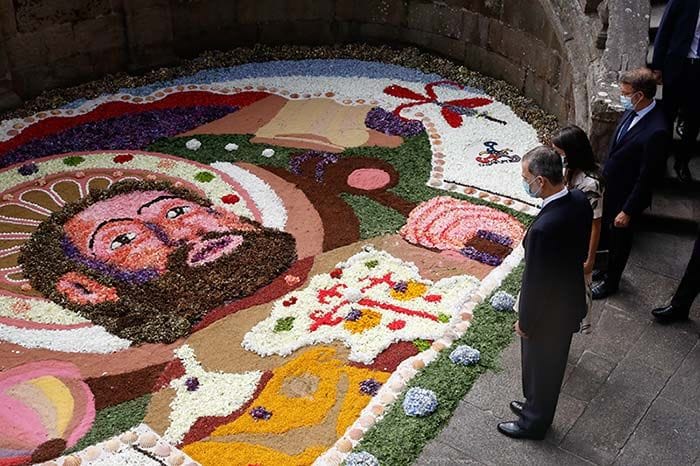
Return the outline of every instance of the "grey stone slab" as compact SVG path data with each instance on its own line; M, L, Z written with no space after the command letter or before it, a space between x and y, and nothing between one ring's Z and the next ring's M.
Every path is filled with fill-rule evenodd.
M466 453L470 457L485 464L542 465L589 465L590 463L576 456L557 447L553 443L546 441L538 441L516 440L505 437L496 430L497 423L502 421L491 413L480 409L468 403L462 403L457 409L453 417L446 428L442 431L438 438L441 443L446 444Z
M633 358L670 375L674 373L681 363L698 341L697 325L693 322L686 321L667 325L654 324L646 327L643 334L629 352L628 357Z
M546 440L556 445L560 445L567 434L584 411L587 405L587 403L570 396L562 392L559 398L554 420L552 425L547 434Z
M434 441L426 445L418 459L412 464L416 466L480 466L484 464L471 458L465 453L438 441Z
M635 242L629 263L667 276L679 281L684 272L692 250L695 238L691 236L672 235L667 233L649 232L639 232L635 237ZM674 289L669 291L673 293Z
M567 435L561 445L565 449L598 464L611 464L656 396L661 390L667 379L663 373L633 360L625 359L615 368L598 394L589 404Z
M655 401L623 449L620 455L615 462L616 465L637 465L644 464L667 465L688 465L700 458L700 413L691 412L686 408L659 396Z
M463 401L471 404L485 411L489 411L502 420L513 416L509 408L510 400L523 400L521 372L520 342L516 340L503 351L501 357L501 370L497 372L488 372L482 375L465 397Z
M648 320L641 320L637 316L611 306L606 305L600 318L592 334L586 337L591 339L586 349L587 349L613 362L617 362L621 360L634 345L642 334L645 328L652 323Z
M653 308L658 307L660 303L665 303L674 292L678 284L678 280L654 272L648 269L628 263L620 285L620 290L608 299L607 303L636 315L640 320L649 321L653 318L650 313ZM648 267L654 267L652 262Z
M700 396L698 396L700 384L700 342L694 348L686 357L674 375L671 377L663 391L662 396L698 413L700 413Z
M578 362L571 376L565 384L562 390L564 393L582 401L587 402L593 399L603 385L616 364L590 351L585 351Z

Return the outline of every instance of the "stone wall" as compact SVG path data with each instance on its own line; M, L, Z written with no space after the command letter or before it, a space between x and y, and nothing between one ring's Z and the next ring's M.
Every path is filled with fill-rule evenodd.
M507 81L563 122L572 120L588 128L596 122L590 109L603 81L611 79L608 72L624 69L639 60L630 59L630 51L609 46L605 54L595 46L596 38L602 27L598 12L600 0L184 0L0 0L0 107L11 106L44 90L83 82L117 71L139 71L173 63L179 58L192 57L207 49L224 49L257 43L310 45L356 42L411 44L447 57L470 68ZM630 6L636 12L643 8L645 0L617 0L611 9L610 18L630 30L624 11ZM597 113L611 111L604 102L596 102Z

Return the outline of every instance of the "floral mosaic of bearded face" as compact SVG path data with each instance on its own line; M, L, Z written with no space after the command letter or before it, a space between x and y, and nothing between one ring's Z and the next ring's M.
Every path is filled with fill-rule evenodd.
M266 227L216 206L187 190L166 183L124 181L77 202L68 204L42 223L22 249L20 259L25 274L34 288L50 299L75 311L118 336L139 342L171 342L182 336L211 309L254 293L284 272L296 259L294 238L288 233Z

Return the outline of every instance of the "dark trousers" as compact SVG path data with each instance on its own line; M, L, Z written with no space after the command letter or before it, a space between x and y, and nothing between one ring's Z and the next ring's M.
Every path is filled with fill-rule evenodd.
M609 251L608 256L608 263L606 283L614 290L618 287L632 248L634 234L635 222L633 218L627 228L618 228L614 226L614 219L606 221L604 218L599 249L606 249Z
M700 130L700 85L700 62L692 63L688 60L674 57L667 57L663 72L663 106L671 128L673 128L673 123L679 114L684 122L684 129L682 139L682 151L676 157L676 163L687 163L695 149L697 136Z
M570 332L552 332L548 334L521 339L522 377L523 391L526 401L518 423L521 428L544 433L552 424L566 367L572 336Z
M673 298L671 304L684 312L688 313L693 302L700 292L700 233L696 240L692 254L683 277Z

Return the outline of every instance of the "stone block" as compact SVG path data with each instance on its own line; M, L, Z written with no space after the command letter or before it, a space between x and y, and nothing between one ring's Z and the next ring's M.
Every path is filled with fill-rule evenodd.
M406 22L407 27L416 30L426 32L432 32L433 17L434 17L436 9L440 9L440 6L429 3L425 3L417 1L411 1L408 8Z
M126 32L124 29L124 19L119 15L115 14L100 17L90 20L83 21L75 24L73 28L77 52L81 51L92 52L98 52L110 49L121 48L126 48Z
M333 36L330 23L320 20L318 21L303 21L268 23L258 25L260 41L267 44L286 44L315 45L328 43L333 41Z
M501 47L497 51L502 55L506 57L513 62L524 66L528 66L528 64L525 60L527 50L534 46L532 37L520 30L504 27L502 32L501 41Z
M522 0L517 2L509 1L504 2L503 7L503 13L502 18L503 22L516 29L519 29L528 33L534 35L541 31L544 25L548 20L547 16L538 0Z
M614 369L598 394L593 398L567 435L562 444L563 448L596 464L610 464L623 446L653 401L658 395L667 379L664 375L654 369L626 359Z
M427 444L418 459L414 462L414 466L481 466L482 463L469 457L463 452L441 442L435 441Z
M52 75L60 85L64 86L76 84L89 79L96 75L92 61L88 54L76 54L51 63Z
M488 49L497 53L501 53L504 30L504 27L502 23L498 21L491 21L488 30Z
M399 26L389 25L391 24L364 23L359 25L359 33L361 37L371 41L386 41L395 42L401 40L401 34Z
M608 304L604 309L594 333L590 335L591 339L588 349L593 352L612 362L619 362L633 346L648 325L648 321L640 321L635 315L617 308L613 307Z
M542 107L544 100L544 90L546 83L532 71L528 70L526 74L524 88L523 92L525 96L530 98Z
M586 408L586 403L564 393L560 393L554 420L546 439L555 445L559 445L562 441Z
M662 396L688 409L700 412L700 397L697 396L697 387L700 387L700 343L697 343L693 349L685 358L679 368L669 380L662 393Z
M382 24L388 24L396 26L400 26L406 13L406 3L402 0L367 0L363 2L358 2L355 0L337 0L335 10L335 18L342 21L353 21Z
M57 84L56 80L51 76L51 70L47 64L40 64L19 68L13 69L13 83L14 89L20 97L26 100L39 94L45 89L53 87Z
M687 323L672 326L650 325L631 349L628 356L669 375L674 373L698 341L697 329L691 323Z
M639 267L629 263L624 272L619 292L607 299L608 303L619 308L624 309L634 314L637 320L643 322L650 322L650 311L660 303L667 299L668 290L672 289L679 283L675 280L657 273L645 267Z
M463 25L463 11L460 9L447 6L436 6L433 12L434 16L432 18L432 31L436 34L448 37L454 39L460 39L462 35Z
M241 23L259 23L289 21L323 20L332 21L334 6L333 2L325 0L243 0L239 2L237 7L238 19Z
M482 68L480 71L487 75L503 80L515 87L518 91L522 92L525 79L525 70L517 64L512 62L508 59L494 53L491 53L482 64Z
M430 48L439 54L460 62L464 59L465 51L465 42L458 39L454 39L440 35L433 34L430 43Z
M584 351L566 384L563 387L562 391L568 395L585 402L592 400L597 394L614 368L615 364L600 356L588 351Z
M12 90L3 86L0 90L0 109L2 111L11 109L21 105L22 101L20 97Z
M37 31L56 24L77 22L97 17L101 15L108 15L111 11L110 0L73 0L69 2L62 0L45 0L41 1L29 0L14 0L17 25L19 32L28 32Z
M686 407L676 404L659 396L654 402L624 447L615 464L620 465L661 464L677 465L692 464L697 460L700 449L700 416Z
M6 38L16 34L17 32L17 27L15 13L15 8L13 0L0 0L0 35Z
M468 68L472 70L479 71L483 68L483 63L488 60L491 54L485 49L479 46L474 45L467 43L465 47L464 63Z
M43 65L47 63L47 48L42 36L41 32L19 34L9 38L6 42L6 51L8 60L12 69L24 68Z
M420 31L416 29L411 29L401 28L401 40L411 44L417 45L425 48L429 48L432 34L428 32Z
M51 62L79 53L83 48L77 44L84 45L76 40L73 28L69 22L57 25L46 28L42 31L47 49L48 49L47 60Z
M99 52L93 52L88 54L91 63L93 68L93 72L96 77L101 77L107 74L113 74L124 70L128 64L128 53L124 47L117 47L110 49L105 49Z

